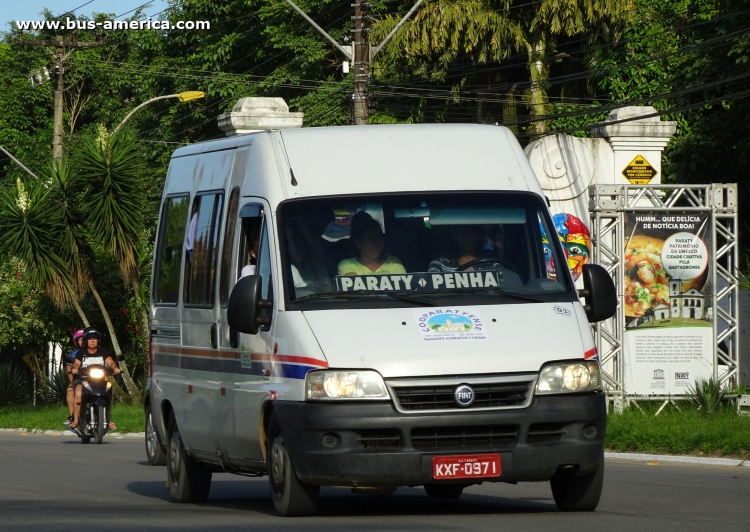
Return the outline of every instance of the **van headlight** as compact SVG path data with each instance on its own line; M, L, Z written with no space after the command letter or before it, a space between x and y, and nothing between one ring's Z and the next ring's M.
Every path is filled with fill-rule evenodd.
M541 370L536 389L536 394L547 394L573 392L590 391L599 390L601 386L600 377L600 373L598 363L594 361L582 361L584 362L553 364L547 365Z
M370 400L389 399L389 395L381 375L374 371L312 371L307 373L305 380L305 399L310 400L327 400L350 399Z

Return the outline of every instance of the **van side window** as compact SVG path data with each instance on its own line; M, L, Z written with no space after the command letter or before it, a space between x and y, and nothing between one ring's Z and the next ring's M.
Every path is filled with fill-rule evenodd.
M269 239L267 226L264 222L263 226L260 245L260 255L258 269L258 273L262 278L262 292L261 297L265 300L273 300L272 281L272 272Z
M183 243L187 218L189 201L187 196L166 198L162 213L161 228L157 245L157 262L155 270L156 276L153 297L155 304L174 304L178 302Z
M185 266L184 303L189 305L212 306L214 302L215 292L216 269L218 260L218 250L219 234L223 197L221 193L210 193L197 196L194 201L185 242L186 253Z
M239 188L234 188L231 193L228 208L226 225L226 229L224 237L221 261L220 290L220 305L226 306L229 296L232 250L237 219L239 200Z
M271 277L271 263L268 232L263 211L258 209L257 214L249 217L243 217L240 241L238 270L240 271L239 278L249 275L262 275L262 299L269 299L272 295L272 290L268 287L272 286Z
M242 219L242 224L239 251L238 252L238 264L239 278L257 274L258 255L260 239L260 233L262 221L262 215Z

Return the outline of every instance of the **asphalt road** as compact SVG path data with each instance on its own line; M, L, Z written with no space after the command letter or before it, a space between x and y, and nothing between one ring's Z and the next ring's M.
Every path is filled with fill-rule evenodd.
M17 433L0 433L0 530L222 530L346 530L367 531L426 530L432 532L447 530L577 531L595 530L639 532L652 531L750 531L750 467L693 467L662 465L654 466L607 462L603 498L596 513L568 514L557 512L547 483L507 484L486 484L469 488L458 501L436 501L428 499L421 488L402 488L389 498L352 494L348 489L323 489L318 515L311 518L277 518L268 495L267 479L250 479L224 474L215 475L208 502L201 505L179 505L170 502L163 467L151 467L145 459L142 439L106 437L104 444L83 446L76 437L39 434L22 435Z

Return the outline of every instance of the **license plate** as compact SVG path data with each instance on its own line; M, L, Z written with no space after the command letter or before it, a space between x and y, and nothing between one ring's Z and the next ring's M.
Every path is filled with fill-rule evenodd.
M441 456L433 457L433 477L437 480L498 477L501 473L501 459L499 454L487 454L481 455Z

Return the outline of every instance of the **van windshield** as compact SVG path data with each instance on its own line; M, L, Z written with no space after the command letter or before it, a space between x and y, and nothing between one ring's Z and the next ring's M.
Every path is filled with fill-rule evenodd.
M282 203L278 210L285 292L289 309L360 308L419 305L491 304L574 301L575 296L571 279L559 240L541 198L531 193L425 193L420 194L338 197L292 200Z

